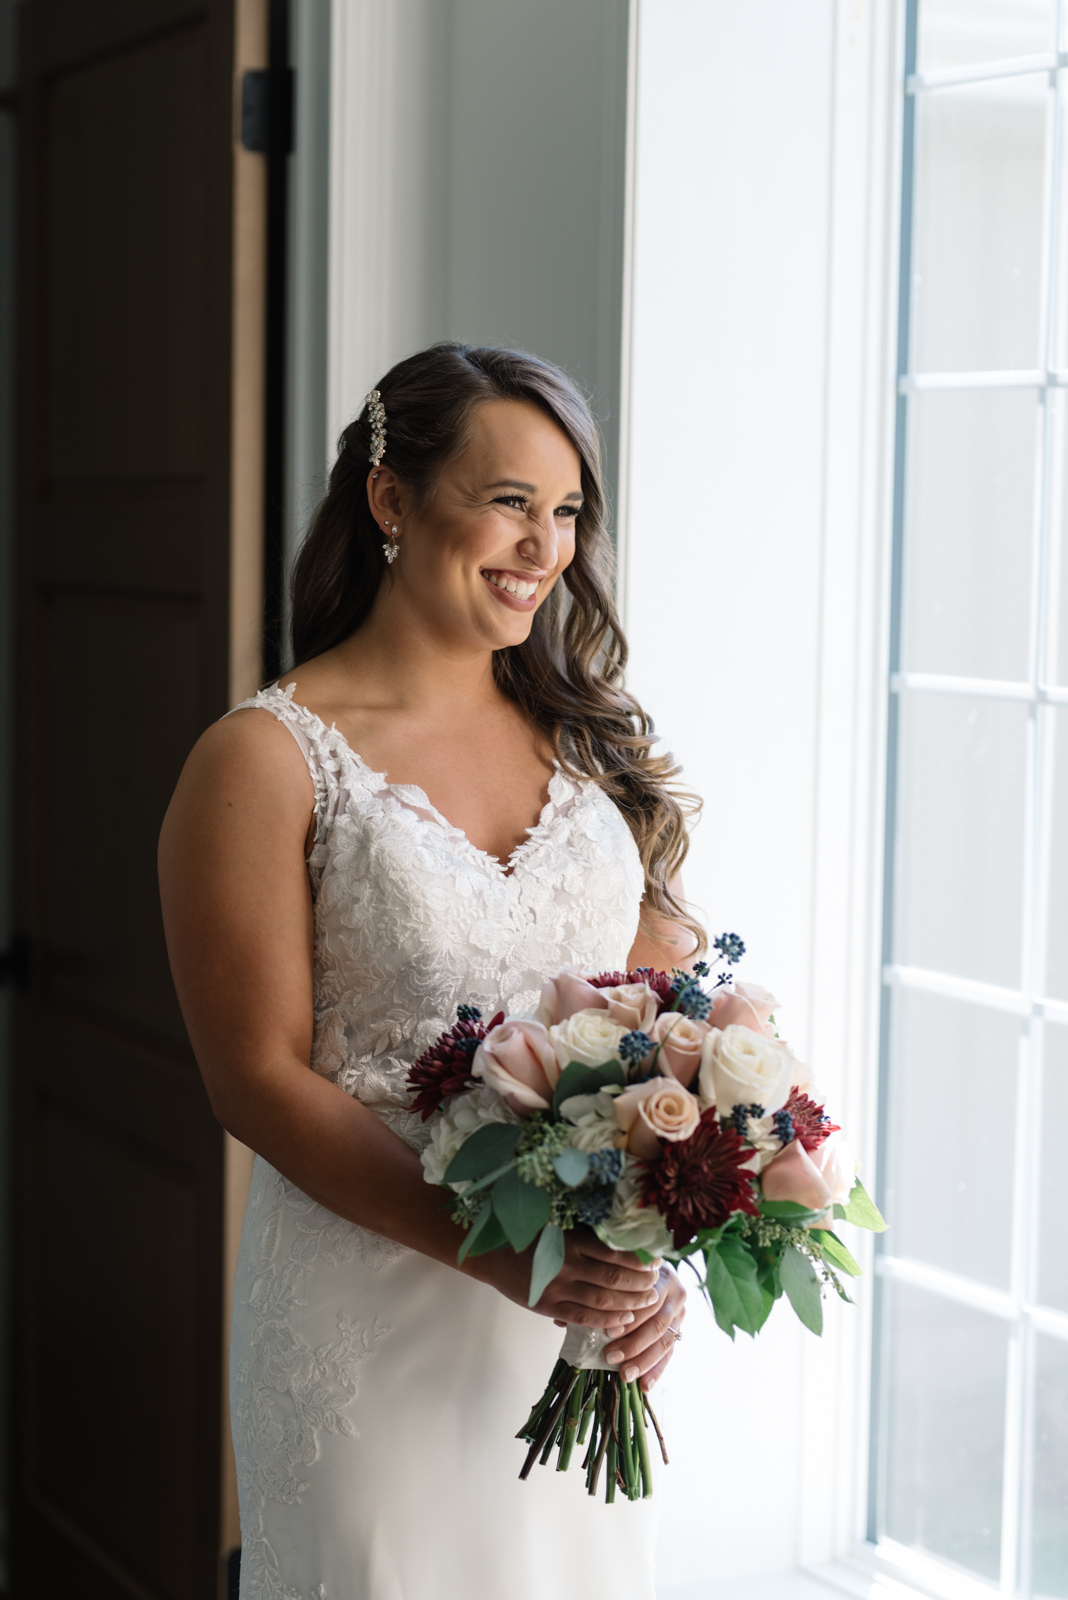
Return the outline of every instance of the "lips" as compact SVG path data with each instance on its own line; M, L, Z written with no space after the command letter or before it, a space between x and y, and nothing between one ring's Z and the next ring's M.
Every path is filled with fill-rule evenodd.
M521 577L514 573L496 569L481 569L482 577L501 594L520 602L529 602L537 593L538 581Z

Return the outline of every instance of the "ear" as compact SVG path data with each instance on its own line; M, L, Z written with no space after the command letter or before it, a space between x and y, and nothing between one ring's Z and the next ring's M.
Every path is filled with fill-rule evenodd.
M370 469L367 479L368 504L379 527L399 521L403 513L399 483L391 469L384 464Z

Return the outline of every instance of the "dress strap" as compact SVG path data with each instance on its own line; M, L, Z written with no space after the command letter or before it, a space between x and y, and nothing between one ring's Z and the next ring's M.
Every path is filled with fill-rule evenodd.
M339 788L337 775L338 759L331 745L330 732L312 712L293 700L295 683L283 690L276 682L230 709L227 716L244 709L262 709L269 712L289 730L304 756L315 790L316 835L321 836L324 823L336 810Z

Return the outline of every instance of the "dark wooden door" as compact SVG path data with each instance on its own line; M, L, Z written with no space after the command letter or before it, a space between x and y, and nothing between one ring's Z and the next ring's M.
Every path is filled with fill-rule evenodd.
M18 1001L15 1050L15 1399L13 1573L14 1600L215 1600L221 1543L224 1273L224 1139L208 1108L169 979L154 862L160 821L185 756L202 729L231 704L236 659L253 678L258 619L237 639L233 617L256 618L255 561L234 548L240 472L258 485L256 405L235 420L235 398L252 399L257 376L240 371L238 325L255 326L255 304L235 308L235 31L243 0L31 0L19 9L18 678L19 924L29 943L29 986ZM239 596L230 577L244 565L253 575Z

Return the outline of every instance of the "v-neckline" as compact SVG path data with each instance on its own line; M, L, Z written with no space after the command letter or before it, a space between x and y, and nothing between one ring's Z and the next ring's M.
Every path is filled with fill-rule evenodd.
M563 774L559 762L553 758L553 772L548 781L547 797L534 824L526 830L527 837L520 840L504 861L473 842L463 829L450 822L430 800L424 789L420 785L392 783L386 773L375 769L354 749L335 723L328 726L322 718L309 707L293 698L295 684L284 691L278 683L271 686L277 694L316 723L323 734L337 742L346 756L361 769L368 778L375 780L378 788L387 790L394 796L418 797L418 804L409 798L409 809L426 813L427 817L464 844L475 857L491 866L505 882L514 878L518 860L552 818L557 804L553 797L553 782Z

